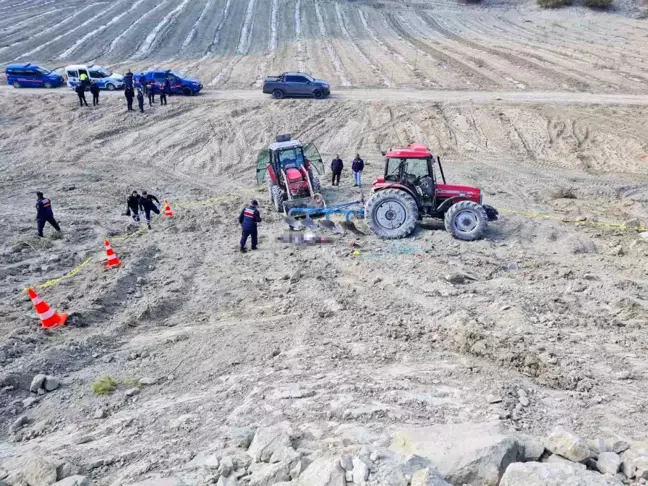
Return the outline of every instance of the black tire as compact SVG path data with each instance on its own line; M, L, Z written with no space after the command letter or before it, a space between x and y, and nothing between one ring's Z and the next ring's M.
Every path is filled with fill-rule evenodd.
M365 211L365 219L373 232L382 239L397 239L406 237L414 231L419 216L419 212L416 200L410 194L403 190L397 189L387 189L374 193L366 204Z
M53 87L53 85L51 83L47 82L44 84L44 88L48 89L52 89Z
M482 238L486 228L488 219L487 213L483 206L471 201L461 201L451 206L445 214L444 222L446 230L456 238L465 241L473 241Z
M313 91L313 97L316 99L322 99L324 95L322 91L318 89L317 89Z
M314 193L320 193L321 189L321 183L318 175L313 172L312 174L311 172L311 182L312 188Z
M193 91L188 87L184 87L182 90L183 95L187 96L191 96L193 95Z
M16 89L21 87L19 82L17 81L16 81L12 84L15 89L16 87Z
M284 98L284 93L283 91L279 89L275 89L274 91L273 89L272 95L274 99L280 99Z
M117 87L113 84L109 83L106 85L106 89L109 91L114 91L116 88Z
M277 185L273 185L271 190L272 192L272 200L275 210L279 213L284 213L284 191Z

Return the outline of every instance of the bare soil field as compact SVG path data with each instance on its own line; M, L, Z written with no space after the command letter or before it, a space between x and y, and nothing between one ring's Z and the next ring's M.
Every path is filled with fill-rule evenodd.
M437 463L445 440L452 451L503 444L500 434L521 438L505 447L521 458L554 462L571 455L548 440L535 456L530 446L559 426L587 438L615 441L609 453L624 452L622 474L597 474L586 486L642 484L632 455L647 448L647 347L648 106L646 102L648 27L631 1L606 14L577 8L544 12L529 4L499 4L469 7L447 2L337 2L321 0L144 0L108 2L0 0L0 64L27 60L59 67L71 62L97 62L121 70L167 65L194 74L210 87L201 97L171 97L167 107L147 106L145 114L126 112L121 93L102 94L100 107L82 109L69 91L0 89L0 360L0 486L48 486L77 472L88 479L56 486L271 486L344 486L497 485L510 459L480 469L483 454L459 472ZM325 173L323 195L329 204L360 199L383 168L381 150L414 142L424 143L441 156L448 181L479 186L501 215L481 241L460 242L444 231L442 222L426 221L410 239L378 240L361 221L358 233L328 234L330 245L298 247L276 241L288 229L255 182L255 155L282 133L317 144L327 164L339 153L347 165L340 187L331 187ZM298 68L332 80L335 95L329 100L271 100L258 92L264 74ZM124 214L125 198L135 188L169 200L176 216L154 219L152 230L139 229ZM260 199L262 219L258 252L238 253L238 214L251 197ZM57 310L71 315L65 328L44 332L24 289L31 286ZM50 198L64 234L35 237L35 193L38 189ZM359 152L367 163L362 190L353 187L349 162ZM42 373L61 381L52 391L29 391L35 375ZM120 268L104 271L106 237L123 263ZM602 447L589 443L594 459L572 459L593 470ZM93 385L108 376L115 388L99 395ZM530 484L503 478L501 486Z

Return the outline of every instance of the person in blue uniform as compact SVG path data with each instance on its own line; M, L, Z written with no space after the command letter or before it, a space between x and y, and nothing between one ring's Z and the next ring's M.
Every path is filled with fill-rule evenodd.
M37 220L38 236L43 238L43 230L46 222L52 225L57 232L61 232L60 226L54 217L51 202L48 198L44 198L43 192L37 192L37 202L36 206L37 212Z
M250 205L243 209L239 217L239 223L241 224L242 232L242 236L240 242L240 252L246 252L246 245L248 237L251 237L251 250L257 250L258 239L257 224L261 222L260 214L258 208L258 201L252 200Z
M160 202L156 196L147 193L147 191L143 191L139 199L140 208L144 211L145 215L145 220L147 225L150 230L151 228L151 212L159 215L160 213L159 206Z

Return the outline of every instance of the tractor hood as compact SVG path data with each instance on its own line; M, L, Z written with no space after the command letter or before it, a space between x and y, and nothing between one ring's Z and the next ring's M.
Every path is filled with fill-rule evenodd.
M437 184L437 197L444 199L453 197L462 196L470 200L481 204L481 192L479 188L461 185L443 184Z

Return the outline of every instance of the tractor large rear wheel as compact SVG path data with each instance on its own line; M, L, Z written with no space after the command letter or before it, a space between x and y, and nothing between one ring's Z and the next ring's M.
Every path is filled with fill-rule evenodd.
M280 213L284 213L284 191L277 185L273 185L271 190L272 194L272 200L275 210Z
M414 231L419 216L419 212L416 200L409 194L403 190L395 189L385 189L374 194L367 203L365 209L365 218L369 226L375 234L384 239L395 239L407 237Z
M471 201L461 201L451 206L445 214L444 222L446 230L459 240L468 241L473 241L482 238L486 228L488 219L487 213L483 206Z

